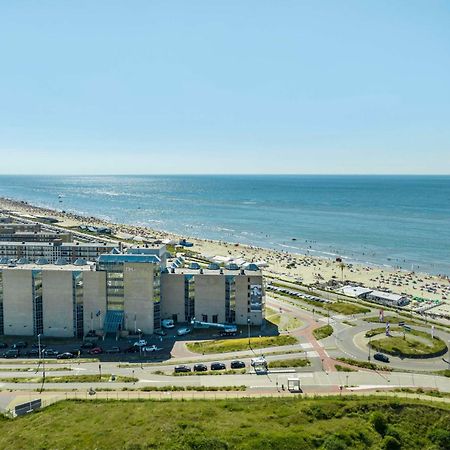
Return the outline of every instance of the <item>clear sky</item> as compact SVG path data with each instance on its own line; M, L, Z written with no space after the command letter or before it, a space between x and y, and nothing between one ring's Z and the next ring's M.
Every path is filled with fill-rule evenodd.
M5 1L0 1L0 173L420 173L450 173L450 3L446 0L350 0L320 1L283 0L83 1Z

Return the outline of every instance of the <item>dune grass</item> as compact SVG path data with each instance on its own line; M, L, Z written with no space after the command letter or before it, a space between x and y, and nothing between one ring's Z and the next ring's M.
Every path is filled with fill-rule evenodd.
M230 339L218 340L195 342L186 344L187 348L192 352L206 354L231 352L247 350L251 347L253 349L259 349L269 347L291 345L295 344L298 342L295 337L286 335L280 335L278 336L266 336L250 338L250 347L248 338Z
M10 450L35 449L114 449L137 450L154 448L163 449L206 449L210 450L229 449L270 449L337 450L350 448L358 450L393 449L445 449L450 439L450 406L444 403L379 397L334 397L314 399L291 398L250 398L219 400L161 401L105 401L97 400L60 402L40 411L16 419L0 418L0 447Z
M269 368L289 368L302 367L306 367L310 365L310 361L308 359L304 358L293 358L291 359L290 359L270 361L268 365Z
M329 303L325 308L340 314L347 315L357 314L370 312L370 309L356 304L346 302L338 301L339 302Z

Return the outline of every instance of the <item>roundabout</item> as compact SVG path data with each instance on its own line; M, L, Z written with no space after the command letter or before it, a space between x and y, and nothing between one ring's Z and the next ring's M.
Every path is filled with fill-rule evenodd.
M402 358L424 359L429 358L433 358L444 355L447 351L447 347L444 341L436 336L432 337L430 333L417 330L411 330L407 332L403 331L400 327L393 327L387 335L384 328L373 329L366 333L366 337L370 338L368 344L373 350Z

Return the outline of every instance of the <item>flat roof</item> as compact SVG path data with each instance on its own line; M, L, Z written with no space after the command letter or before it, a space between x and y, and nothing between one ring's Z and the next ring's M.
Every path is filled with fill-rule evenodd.
M82 242L59 243L55 244L54 242L28 242L6 241L0 241L0 246L27 246L34 247L38 246L43 247L47 246L70 247L107 247L114 248L118 246L118 245L114 243L96 242L92 242L88 243Z
M159 257L153 254L152 255L134 254L103 254L98 257L98 263L128 263L126 262L135 263L160 263L161 261Z
M373 290L375 291L371 291L370 295L372 295L376 297L394 301L400 300L400 299L405 297L406 296L397 294Z
M203 273L200 273L200 269L179 268L175 268L173 274L200 275L233 275L254 276L261 276L262 274L261 270L256 271L246 270L242 270L243 273L241 273L241 269L233 270L223 269L223 273L221 274L219 270L214 270L203 268ZM169 269L169 273L173 273L170 271Z
M361 295L367 294L373 291L372 290L364 287L356 286L344 286L341 290L344 294L350 296L354 297L358 297Z
M54 271L92 271L91 266L95 267L93 263L84 265L80 265L80 266L72 264L56 265L51 263L47 264L40 265L32 263L28 264L19 264L12 267L7 266L9 265L0 265L0 271L5 270L31 270Z

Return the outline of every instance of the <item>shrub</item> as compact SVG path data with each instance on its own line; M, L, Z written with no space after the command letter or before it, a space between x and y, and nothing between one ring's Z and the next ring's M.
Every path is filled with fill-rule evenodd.
M448 449L450 448L450 431L440 428L434 428L428 433L428 437L438 448L443 450Z
M401 445L400 443L395 437L391 436L386 436L383 440L382 444L382 448L386 450L399 450L401 449Z
M384 414L378 411L376 411L372 413L370 420L374 428L380 435L384 436L386 433L388 425L385 417Z

